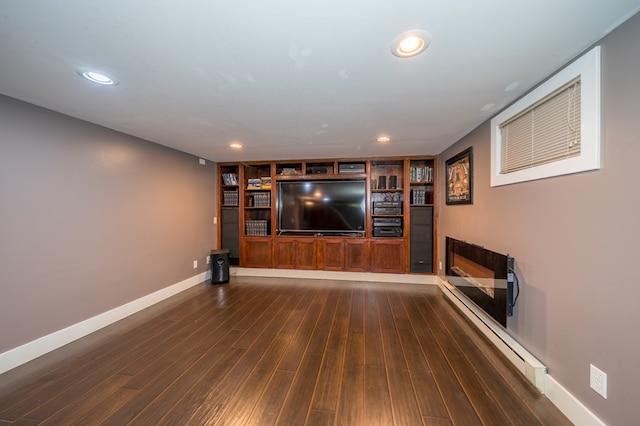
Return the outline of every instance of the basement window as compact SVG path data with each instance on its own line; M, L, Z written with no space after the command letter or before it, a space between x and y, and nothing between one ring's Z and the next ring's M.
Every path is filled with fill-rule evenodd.
M491 120L492 153L491 160L491 186L497 186L592 170L600 168L600 47L591 50Z

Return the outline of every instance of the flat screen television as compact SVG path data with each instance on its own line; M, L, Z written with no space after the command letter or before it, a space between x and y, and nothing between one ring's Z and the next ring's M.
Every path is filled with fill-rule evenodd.
M366 184L364 180L315 180L311 181L282 181L277 183L277 202L278 234L321 234L325 235L364 234L366 221L365 214Z

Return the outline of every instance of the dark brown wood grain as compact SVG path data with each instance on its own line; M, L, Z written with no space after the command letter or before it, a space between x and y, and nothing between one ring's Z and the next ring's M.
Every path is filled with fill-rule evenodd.
M228 285L201 284L151 308L0 376L0 424L33 425L83 424L144 425L213 424L228 425L278 424L283 425L482 425L570 425L569 421L510 365L506 359L433 286L320 280L234 277Z

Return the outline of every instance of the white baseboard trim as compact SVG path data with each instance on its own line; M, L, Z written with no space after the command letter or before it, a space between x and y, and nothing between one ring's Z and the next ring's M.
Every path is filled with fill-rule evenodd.
M210 278L210 272L207 271L157 291L88 319L52 333L0 354L0 374L5 372L94 332L183 291L200 283Z
M547 374L547 367L537 359L516 341L501 327L491 318L474 304L466 299L455 287L445 280L438 276L438 283L444 294L509 360L541 393L545 394L545 377Z
M258 268L230 267L230 276L249 276L264 277L287 278L316 279L327 279L353 281L386 282L393 283L418 284L424 284L437 285L437 277L433 275L401 274L380 273L358 272L349 272L314 270L278 269Z
M514 366L574 424L582 426L607 426L602 421L552 377L548 374L547 367L524 348L482 311L472 303L467 301L455 287L438 276L438 284L445 295L510 361Z
M546 391L546 396L553 404L557 406L570 421L576 425L585 426L605 426L607 425L593 413L580 401L576 398L551 376L547 374L545 387Z

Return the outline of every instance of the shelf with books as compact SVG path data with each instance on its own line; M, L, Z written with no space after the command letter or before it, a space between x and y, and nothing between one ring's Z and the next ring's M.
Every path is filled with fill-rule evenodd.
M221 202L222 206L229 206L234 207L239 205L240 194L239 187L239 167L236 165L229 165L225 166L221 166L219 172L221 187L223 196Z
M236 173L222 173L223 184L226 186L237 186L239 183L238 178L238 174Z
M246 208L271 208L271 192L266 190L254 190L251 191L247 191L248 201Z
M235 189L227 189L223 190L223 201L222 205L225 206L238 206L239 204L239 192L237 188Z
M410 192L410 205L433 205L433 186L412 186Z
M409 197L409 201L410 205L432 205L434 201L434 189L433 185L434 179L434 159L412 159L409 163L409 184L410 188Z
M252 163L243 165L244 184L242 189L243 197L243 204L244 236L266 236L271 235L272 197L272 163Z

